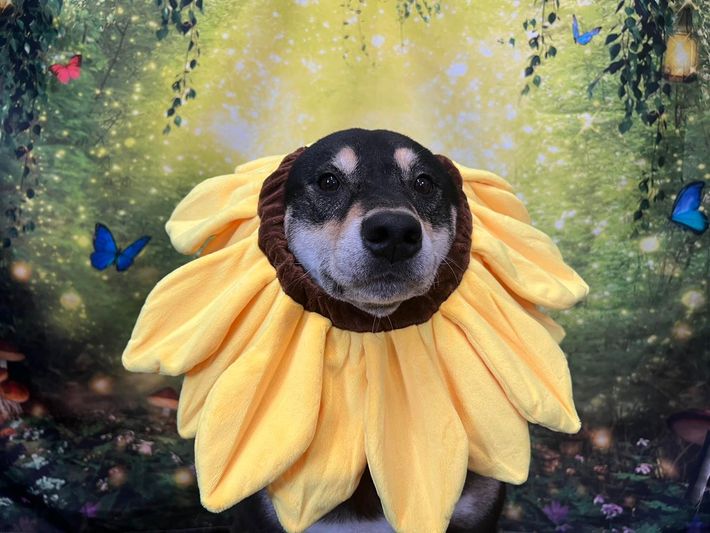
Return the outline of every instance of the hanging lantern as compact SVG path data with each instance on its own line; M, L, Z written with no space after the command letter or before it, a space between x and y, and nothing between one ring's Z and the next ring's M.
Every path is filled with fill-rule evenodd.
M667 39L663 65L663 77L670 81L688 83L696 80L699 60L698 44L693 34L692 17L695 7L692 2L688 1L678 11L673 31Z

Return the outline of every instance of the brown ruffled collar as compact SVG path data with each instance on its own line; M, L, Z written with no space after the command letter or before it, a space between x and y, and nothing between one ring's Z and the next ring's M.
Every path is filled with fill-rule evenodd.
M454 179L459 191L459 204L457 209L456 234L449 253L439 268L435 284L426 294L406 300L388 317L379 319L346 302L331 297L307 275L288 247L283 225L285 210L285 184L294 162L306 148L302 147L285 157L279 166L264 182L260 193L257 213L260 218L258 241L259 246L276 270L277 276L285 293L307 310L326 316L337 328L358 332L377 332L403 328L428 321L439 307L458 286L469 264L471 243L472 218L467 199L462 189L461 175L450 159L442 155L436 155Z

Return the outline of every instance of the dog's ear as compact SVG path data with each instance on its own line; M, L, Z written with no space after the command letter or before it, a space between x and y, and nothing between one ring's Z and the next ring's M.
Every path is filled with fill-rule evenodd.
M302 152L302 148L285 157L281 155L261 158L238 166L233 174L220 176L205 180L194 187L175 208L165 227L175 249L184 254L193 254L199 251L203 255L213 252L235 243L259 229L259 220L256 216L260 191L266 178L278 170L287 172L291 167L296 157Z

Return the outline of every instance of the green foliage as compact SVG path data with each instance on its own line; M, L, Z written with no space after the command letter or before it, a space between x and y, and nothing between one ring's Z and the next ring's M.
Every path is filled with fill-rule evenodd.
M431 19L433 15L440 13L440 2L431 2L427 0L397 0L396 7L398 18L401 24L415 12L423 21L428 23Z
M197 12L204 13L204 0L154 0L160 11L161 17L160 27L156 32L157 40L163 40L168 36L171 26L180 34L188 36L189 40L185 54L183 70L176 75L171 87L174 96L170 105L166 111L167 123L163 130L163 134L170 133L172 125L179 127L182 123L182 118L178 112L178 108L188 100L196 98L197 93L192 84L191 75L197 66L200 55L199 36Z
M20 186L5 188L6 203L3 207L6 223L0 235L1 247L8 248L19 234L35 230L35 223L23 208L27 198L34 197L38 161L34 150L42 131L39 119L41 104L46 101L47 81L47 68L46 57L47 51L59 33L53 22L62 9L62 0L21 0L4 8L0 13L0 71L2 75L0 86L0 141L13 152L19 163L19 168L8 169L13 173L17 171L21 173Z
M532 53L528 58L528 63L524 70L524 74L527 80L521 92L523 96L529 93L532 85L537 88L541 85L542 79L538 71L545 60L553 58L557 55L557 48L552 44L551 29L559 19L557 12L561 6L559 0L542 0L539 18L535 17L526 20L522 23L523 29L529 34L527 43ZM512 38L509 42L514 46L515 42Z
M621 0L615 9L620 22L612 28L605 41L608 48L610 64L602 72L618 78L618 95L624 106L624 117L618 127L621 134L625 133L631 128L634 116L638 116L645 125L653 125L664 115L666 107L665 98L670 95L671 86L662 80L662 61L666 46L665 42L673 20L673 12L667 1L651 2L644 0ZM588 86L589 93L593 91L600 78L599 76Z

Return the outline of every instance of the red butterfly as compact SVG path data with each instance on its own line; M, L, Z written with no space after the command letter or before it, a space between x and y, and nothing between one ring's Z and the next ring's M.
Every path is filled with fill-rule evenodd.
M65 64L55 63L48 68L61 84L68 84L70 80L80 78L81 69L82 55L80 54L76 54Z

